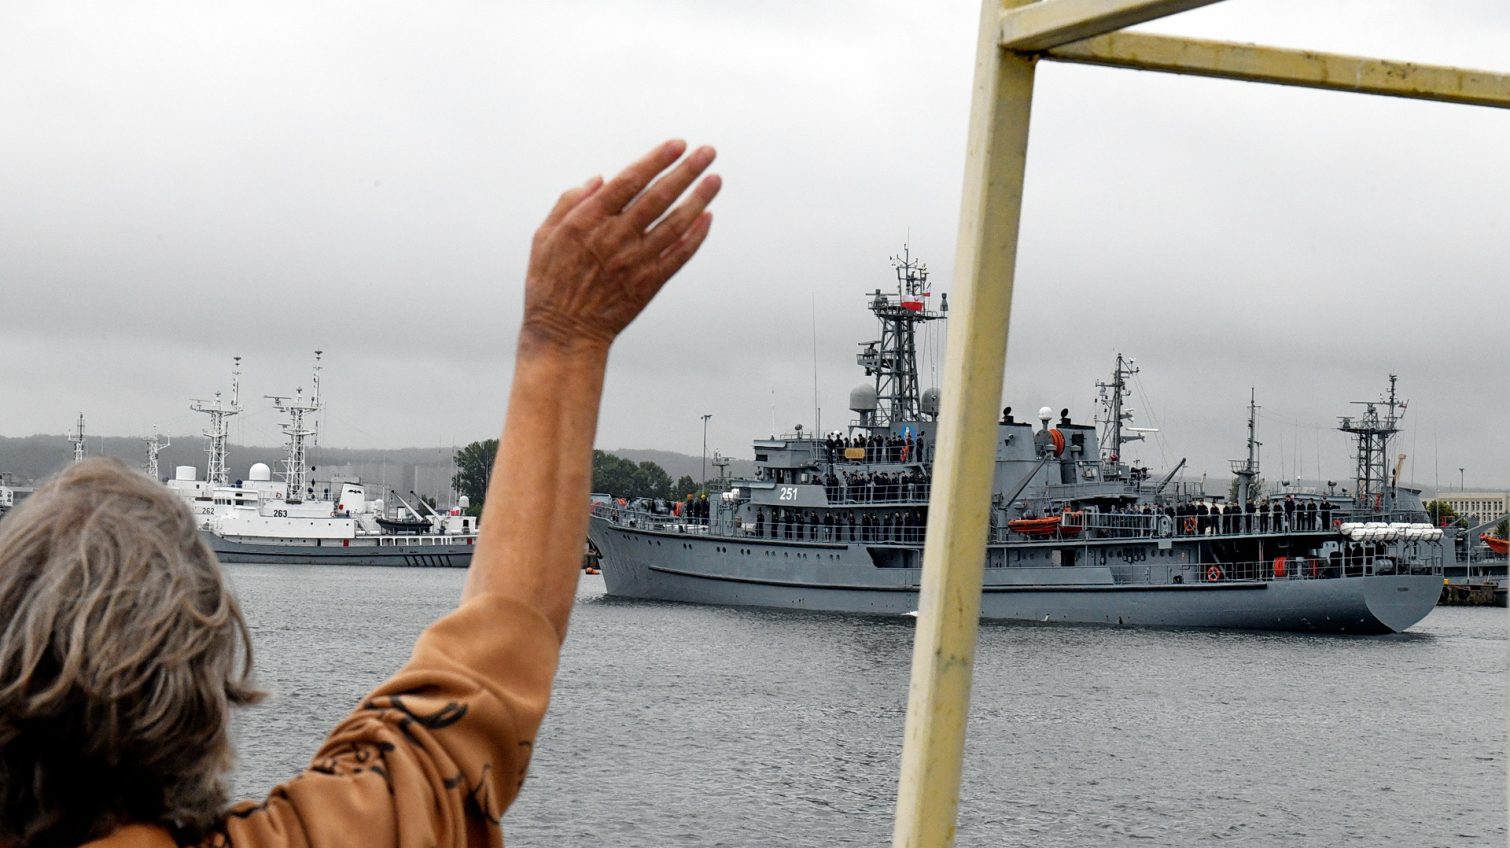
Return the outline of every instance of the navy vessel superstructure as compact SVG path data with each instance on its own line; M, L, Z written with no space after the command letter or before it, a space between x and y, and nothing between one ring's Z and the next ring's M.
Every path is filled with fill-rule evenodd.
M1393 375L1389 397L1342 425L1359 440L1358 476L1352 491L1259 493L1255 406L1250 402L1248 456L1233 462L1234 484L1227 495L1209 495L1200 484L1176 479L1184 461L1160 476L1123 460L1124 443L1140 438L1123 406L1133 365L1119 355L1111 379L1100 384L1105 414L1090 424L1042 408L1036 426L1005 410L998 425L993 488L981 610L983 618L1106 624L1372 633L1402 631L1427 616L1441 592L1442 532L1431 526L1418 493L1386 480L1383 463L1396 428ZM946 299L933 309L924 266L905 255L896 260L897 290L868 295L868 309L880 320L881 339L863 343L857 360L871 380L850 393L854 418L843 432L775 435L754 441L755 474L729 481L681 515L655 514L608 504L594 505L590 528L609 595L720 605L748 605L867 614L905 614L917 609L939 395L937 388L920 392L916 353L917 328L948 316Z

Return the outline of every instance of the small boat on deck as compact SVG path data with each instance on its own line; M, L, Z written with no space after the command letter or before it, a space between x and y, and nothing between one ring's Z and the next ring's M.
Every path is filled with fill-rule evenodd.
M1481 534L1479 539L1488 546L1493 553L1499 556L1506 556L1510 551L1510 539L1502 538L1485 534Z
M1025 536L1034 537L1049 537L1057 535L1072 537L1078 535L1083 528L1082 513L1068 511L1060 514L1035 518L1016 519L1008 522L1008 529Z

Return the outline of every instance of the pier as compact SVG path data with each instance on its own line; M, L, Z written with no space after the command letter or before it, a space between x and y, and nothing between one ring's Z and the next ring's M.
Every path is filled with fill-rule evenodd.
M1507 588L1505 582L1500 580L1483 580L1454 582L1444 578L1442 594L1438 602L1438 606L1481 607L1507 607Z

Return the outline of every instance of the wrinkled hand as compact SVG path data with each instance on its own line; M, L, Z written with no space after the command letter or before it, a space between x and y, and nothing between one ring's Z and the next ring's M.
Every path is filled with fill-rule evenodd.
M722 184L718 175L707 175L675 208L671 208L713 161L715 150L700 146L673 168L686 149L685 141L667 141L605 183L598 176L562 195L534 236L526 285L524 323L520 345L540 345L564 349L585 348L605 350L675 273L696 253L710 229L712 217L706 210Z

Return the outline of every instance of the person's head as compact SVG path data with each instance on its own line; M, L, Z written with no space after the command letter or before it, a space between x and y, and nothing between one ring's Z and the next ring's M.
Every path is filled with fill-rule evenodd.
M183 838L197 838L216 822L226 802L225 774L230 764L229 708L262 697L251 683L251 650L247 626L222 580L219 566L184 504L161 484L116 460L92 459L68 467L0 521L0 843L40 848L77 845L131 822L161 824Z

